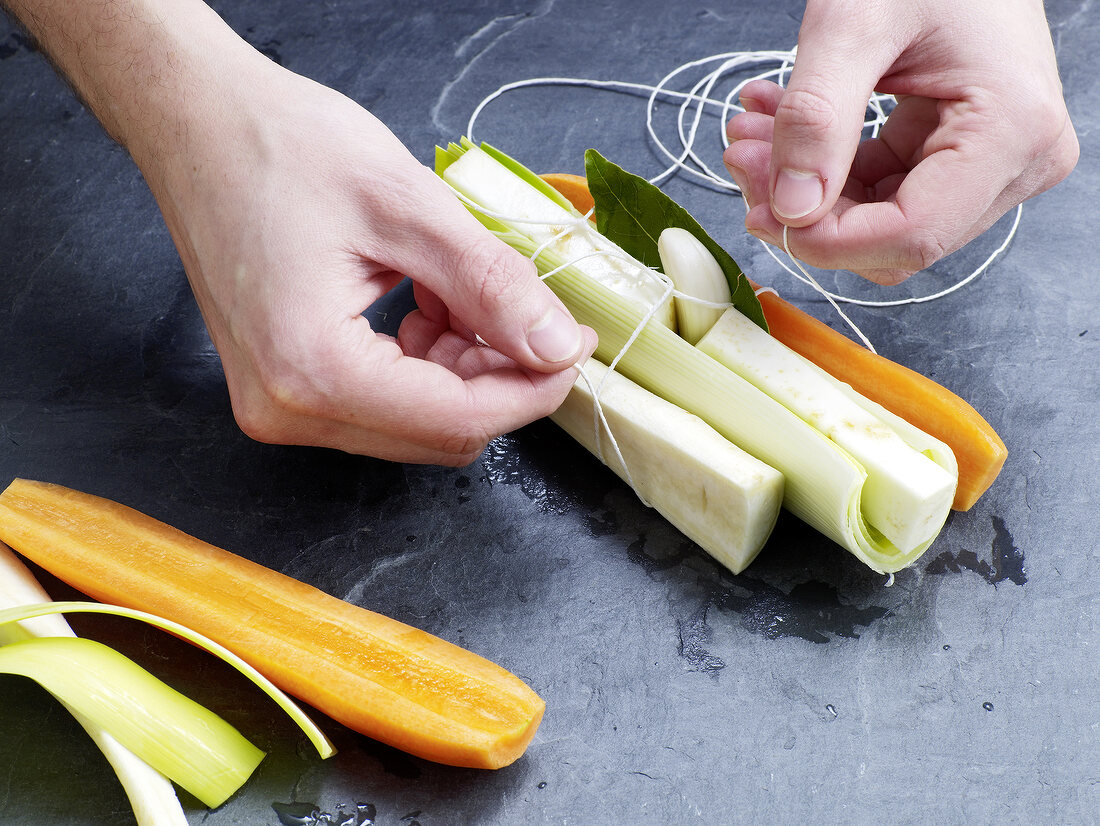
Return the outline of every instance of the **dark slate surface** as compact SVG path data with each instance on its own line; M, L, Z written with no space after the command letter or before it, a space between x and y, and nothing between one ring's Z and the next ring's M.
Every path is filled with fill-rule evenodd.
M214 813L185 798L194 824L348 823L380 824L836 822L1090 822L1100 810L1096 468L1100 452L1096 254L1098 18L1090 3L1047 3L1084 155L1071 180L1029 204L1009 253L970 288L931 304L851 313L882 351L956 389L988 417L1012 449L1003 476L972 512L952 517L936 547L891 587L791 518L784 518L761 558L742 576L731 576L640 504L623 485L547 423L499 439L477 464L462 470L399 466L332 452L252 444L233 425L219 366L159 214L137 171L14 28L0 23L0 480L21 476L53 481L121 500L199 536L477 651L523 676L548 701L547 717L526 757L496 774L446 768L415 760L323 721L342 751L324 764L268 703L219 664L158 633L104 619L73 620L79 631L112 643L237 724L271 755L242 793ZM716 11L695 3L385 3L245 2L219 4L232 25L274 60L341 90L372 109L427 163L434 143L458 137L476 103L505 81L549 74L653 82L684 61L731 49L787 48L795 39L800 5L789 0ZM48 695L21 679L0 677L0 823L96 824L133 822L125 799L98 752ZM542 170L578 171L588 145L644 175L662 168L644 132L642 99L582 89L519 91L490 106L477 132ZM832 323L827 307L781 272L740 230L741 204L681 180L669 186L752 272ZM1004 222L984 239L888 295L931 293L978 264L1006 233ZM841 288L883 296L839 274ZM71 593L43 574L55 597Z

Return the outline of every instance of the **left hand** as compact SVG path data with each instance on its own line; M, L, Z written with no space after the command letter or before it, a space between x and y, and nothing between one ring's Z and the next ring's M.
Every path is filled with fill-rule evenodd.
M1062 95L1052 42L1040 0L869 0L856 4L809 0L800 32L797 58L786 90L766 80L747 83L740 97L746 112L733 117L726 130L732 142L723 159L750 207L745 224L750 234L781 247L785 225L792 253L813 266L850 270L881 284L896 284L974 239L1014 206L1060 182L1075 166L1080 150ZM867 101L873 90L897 95L898 103L876 139L860 142Z

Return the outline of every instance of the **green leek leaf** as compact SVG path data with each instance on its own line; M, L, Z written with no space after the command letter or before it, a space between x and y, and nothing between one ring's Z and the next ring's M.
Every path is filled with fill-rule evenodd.
M248 678L273 699L276 703L302 730L317 749L322 759L335 755L335 748L325 735L297 704L258 671L237 655L218 643L176 622L145 612L124 607L93 602L68 601L21 606L0 610L0 625L53 614L72 613L100 613L140 620L180 637L219 657Z
M220 717L168 686L118 652L96 641L72 637L43 637L16 642L0 647L0 673L25 676L39 683L72 710L108 730L117 741L162 774L181 785L209 807L219 806L242 786L265 755Z

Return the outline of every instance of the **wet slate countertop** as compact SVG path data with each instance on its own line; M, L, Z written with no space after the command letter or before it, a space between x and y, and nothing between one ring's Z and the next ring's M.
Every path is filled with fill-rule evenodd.
M212 824L330 823L418 824L827 822L886 823L1094 822L1100 815L1100 728L1097 464L1100 459L1100 293L1096 277L1100 17L1087 1L1047 3L1083 153L1077 172L1063 185L1026 205L1016 240L980 280L940 301L885 310L854 308L850 313L882 351L958 391L988 417L1011 449L1002 478L970 513L953 515L936 546L891 586L792 518L784 517L760 559L741 576L730 575L641 504L624 485L547 422L497 440L476 464L460 470L398 465L321 450L251 443L234 426L220 369L161 218L137 171L14 28L0 20L0 485L17 476L53 481L122 501L208 540L479 652L520 675L547 700L547 715L527 755L496 774L442 767L403 755L324 721L341 753L323 763L270 705L227 669L173 639L120 621L73 619L78 631L110 642L234 722L271 755L241 793L213 813L185 797L191 822ZM732 49L788 48L796 37L800 3L622 3L248 2L215 6L242 35L282 64L343 91L375 112L426 163L436 143L459 137L477 103L504 82L548 75L654 82L680 63ZM0 679L0 823L68 825L134 822L106 764L65 712L32 683L6 676ZM644 175L664 168L644 130L644 98L587 89L545 87L514 92L486 108L477 132L539 169L579 172L588 145ZM741 203L679 178L668 186L754 275L832 324L836 317L741 233ZM930 294L975 267L1008 232L1004 221L984 238L888 295ZM828 276L843 290L882 297L850 275ZM43 574L56 598L72 593Z

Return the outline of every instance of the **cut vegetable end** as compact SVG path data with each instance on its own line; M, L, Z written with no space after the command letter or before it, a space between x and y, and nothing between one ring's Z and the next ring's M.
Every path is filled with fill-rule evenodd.
M203 542L118 503L53 485L16 479L0 496L0 538L71 585L101 601L122 604L172 619L234 651L274 683L352 729L433 761L486 768L499 761L497 743L510 753L514 743L530 743L544 704L522 681L490 661L419 630L345 602L298 581Z
M699 343L700 348L786 407L853 456L869 474L860 497L860 513L882 538L904 555L933 541L946 519L955 488L954 459L943 468L923 452L926 446L916 449L887 423L841 391L823 370L782 344L736 311L728 310Z
M959 511L969 510L998 478L1008 455L1004 442L984 418L967 402L932 380L866 349L773 293L764 292L759 297L769 329L776 338L864 396L876 402L949 446L958 462L958 480L952 508ZM564 176L575 180L564 181L561 190L578 209L591 198L586 180L580 176ZM544 180L556 185L557 176L544 174Z
M550 418L636 490L639 496L733 573L741 573L759 553L775 525L782 502L783 475L733 445L702 420L645 389L592 358L584 366L591 384L600 387L600 404L611 433L601 423L597 442L593 398L587 382L580 377L566 400Z
M874 570L886 573L902 569L925 551L941 527L940 509L945 519L950 498L925 521L895 529L885 518L878 521L903 544L901 548L866 521L861 504L865 491L871 504L877 498L888 510L889 500L878 483L868 484L868 474L850 453L778 402L675 335L652 324L643 325L643 314L585 275L580 268L563 261L559 252L538 244L519 225L498 236L535 261L550 286L580 322L594 328L600 337L595 357L605 362L617 361L618 371L673 403L696 414L730 440L786 476L785 504L791 511L857 556ZM627 178L590 150L586 155L589 168ZM524 183L494 175L494 184L511 189ZM448 177L465 162L469 154L450 168ZM615 188L609 185L610 197L615 199ZM652 235L652 225L640 229ZM623 186L636 184L631 177Z

